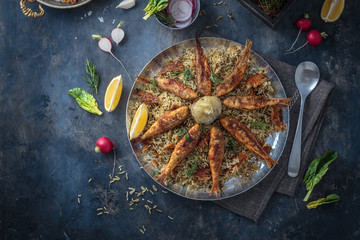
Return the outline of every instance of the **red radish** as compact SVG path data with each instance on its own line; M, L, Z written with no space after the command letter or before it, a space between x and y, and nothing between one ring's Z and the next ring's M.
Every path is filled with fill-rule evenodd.
M121 42L124 37L125 33L124 32L120 27L124 24L124 21L120 21L120 22L115 29L112 30L111 35L112 39L116 44L117 45Z
M109 138L105 137L102 137L98 139L96 143L95 152L100 152L105 154L109 153L114 150L115 150L115 146L114 142L112 142Z
M306 31L310 30L311 26L312 26L312 22L309 18L309 16L306 12L304 15L304 17L298 19L296 23L296 24L299 29L299 30L298 34L294 42L291 47L286 51L291 51L293 48L299 37L302 30Z
M297 49L291 52L286 53L286 54L290 54L294 53L302 48L308 44L308 43L313 46L319 45L322 41L322 39L327 37L328 35L324 32L320 33L320 32L316 30L312 30L308 33L307 38L307 42L303 45Z
M98 34L93 34L92 37L93 39L98 40L98 45L100 49L111 54L111 56L115 58L121 65L126 73L129 79L130 81L131 79L131 78L125 67L121 61L113 54L111 50L112 50L112 43L110 39L105 37L103 38Z
M176 21L181 22L188 20L191 17L193 5L188 2L190 1L184 0L172 0L169 5L169 10L171 15Z
M112 150L114 155L113 161L113 165L112 174L111 176L114 176L115 167L116 163L116 154L114 141L113 143L109 138L105 137L102 137L98 139L96 143L95 152L101 152L105 154L110 153ZM110 182L109 185L110 187Z
M320 32L316 30L312 30L308 33L307 38L309 44L314 46L319 45L322 41L322 39L327 37L327 34L324 32L320 33Z

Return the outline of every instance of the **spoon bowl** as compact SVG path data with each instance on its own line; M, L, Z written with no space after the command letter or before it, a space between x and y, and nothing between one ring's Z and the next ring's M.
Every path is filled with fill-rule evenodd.
M289 159L288 172L289 177L297 177L300 168L301 152L301 140L302 124L305 101L308 95L314 90L318 83L320 78L320 73L319 69L316 64L312 62L307 61L299 64L296 69L295 74L295 82L301 97L301 102L299 116L296 131L292 148Z
M299 92L305 96L311 93L318 83L320 78L320 72L318 67L315 63L307 61L299 64L296 69L295 74L295 82Z

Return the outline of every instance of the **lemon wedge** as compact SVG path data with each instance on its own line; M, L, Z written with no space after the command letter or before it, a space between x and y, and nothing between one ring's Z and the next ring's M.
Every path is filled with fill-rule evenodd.
M144 129L146 125L148 117L148 108L146 104L141 104L137 110L131 124L130 131L130 140L137 138L141 133Z
M118 104L121 96L123 84L123 80L121 75L118 76L112 79L107 88L104 99L104 105L105 109L107 112L111 112L114 111Z
M339 18L343 11L345 3L345 0L325 0L325 2L323 4L321 11L321 18L326 22L334 22Z
M130 115L126 114L126 127L128 137L130 133L130 131L131 121L129 116Z

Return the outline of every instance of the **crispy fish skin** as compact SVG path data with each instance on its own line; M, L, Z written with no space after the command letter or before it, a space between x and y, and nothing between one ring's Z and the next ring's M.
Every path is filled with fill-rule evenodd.
M222 84L218 85L216 89L217 95L219 97L224 95L230 92L238 86L243 79L246 70L247 64L249 57L252 44L252 42L247 40L243 56L236 64L233 71L224 79Z
M270 170L275 164L276 166L277 162L270 157L265 151L259 142L247 127L243 124L234 118L230 117L225 117L221 119L220 118L220 122L223 127L238 141L246 146L247 148L255 153L265 160L266 163Z
M170 92L179 97L185 100L191 101L196 99L198 97L196 93L190 88L186 86L181 82L174 79L173 79L156 78L157 83L157 87L163 90ZM137 76L136 76L138 79L146 83L151 83L149 82L153 79L152 78L148 78Z
M286 125L283 123L282 108L279 106L276 105L271 108L271 120L275 126L275 130L278 131L284 131L282 130L286 129Z
M161 134L169 130L174 128L182 123L187 117L189 113L189 107L187 106L182 106L184 107L177 108L177 109L166 113L158 118L156 122L152 124L152 126L141 136L141 140L144 140Z
M292 98L267 98L263 96L233 96L226 98L223 102L224 105L230 108L238 109L247 111L259 109L268 106L278 105L283 106L289 106L288 102L292 100Z
M256 74L252 76L247 79L245 83L248 88L253 87L253 88L257 87L261 85L267 80L270 80L263 74Z
M176 60L170 61L162 68L161 69L158 74L161 75L163 75L169 72L176 71L176 72L180 72L186 69L185 68L185 67L180 60L182 59L178 59Z
M211 90L212 84L210 79L211 73L210 67L208 63L207 59L204 53L198 36L196 32L195 35L196 43L195 62L196 70L197 84L197 88L200 93L201 94L205 96L210 96L212 95Z
M218 195L220 194L219 182L221 167L224 155L225 149L225 139L222 132L221 131L218 127L213 127L210 132L210 140L209 147L208 158L210 162L210 166L213 184L209 195L210 197L215 190Z
M160 103L161 102L160 99L149 92L144 91L140 90L137 90L137 94L140 96L140 100L146 104L147 105L151 107L155 105Z
M188 132L188 136L184 136L176 145L174 150L171 155L169 163L167 165L164 170L156 179L159 183L163 184L166 179L171 173L174 169L182 160L186 158L189 153L195 148L199 140L201 133L199 124L195 124Z

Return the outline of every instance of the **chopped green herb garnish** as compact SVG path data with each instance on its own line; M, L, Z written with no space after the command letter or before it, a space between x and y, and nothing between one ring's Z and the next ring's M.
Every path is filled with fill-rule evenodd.
M192 140L192 139L187 132L185 135L185 138L187 142L191 142Z
M185 136L186 141L191 142L192 140L190 136L189 135L188 131L183 127L181 127L177 134L181 137L180 138L184 137Z
M186 173L187 177L191 177L193 174L197 172L198 164L197 165L198 159L198 157L193 155L194 156L189 157L188 160L189 161L191 162L191 168L186 171Z
M228 148L236 154L237 154L237 143L234 139L232 136L228 142Z
M251 121L251 124L254 126L259 128L263 130L266 130L268 124L261 121L258 121L257 123L253 121Z
M222 83L222 79L221 81L211 70L211 75L209 79L215 84L219 84Z
M187 130L183 127L181 127L178 132L177 135L178 135L182 138L187 132Z
M156 168L152 171L151 175L154 176L158 174L159 170L160 169Z
M192 76L190 70L186 67L184 71L183 70L184 74L184 82L186 83Z
M178 75L182 73L184 71L171 71L171 74L176 75Z
M155 90L159 89L158 88L157 84L158 84L157 80L153 77L150 81L151 86L152 84L152 89Z
M96 93L96 94L98 93L98 89L97 89L99 82L99 76L97 72L96 71L96 67L90 60L86 59L85 68L86 66L86 71L90 76L92 78L82 77L89 83L88 85L91 89L91 94Z
M184 83L185 83L192 77L191 72L189 69L189 68L186 67L185 70L181 71L171 71L171 74L176 75L178 75L182 73L184 74Z

